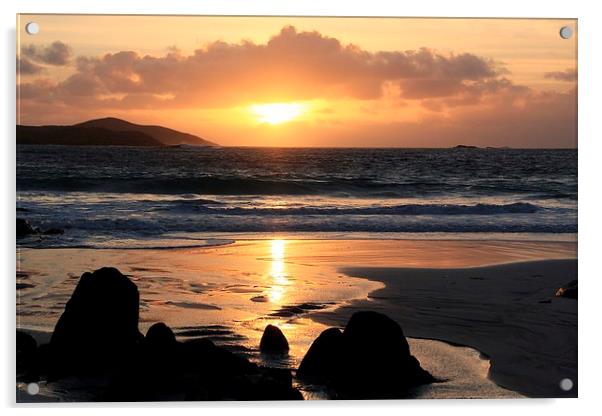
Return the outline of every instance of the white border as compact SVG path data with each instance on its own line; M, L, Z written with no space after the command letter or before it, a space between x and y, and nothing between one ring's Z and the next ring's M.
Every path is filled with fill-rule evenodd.
M47 407L14 405L14 347L15 293L14 279L15 160L14 130L15 116L15 29L16 13L185 14L361 16L520 17L579 18L579 269L580 279L579 399L574 400L464 401L339 402L287 403L213 403L109 405L111 413L124 414L132 407L144 407L144 412L153 415L164 415L168 409L176 407L178 411L197 415L202 413L255 414L305 415L309 412L323 414L342 411L347 415L363 415L372 408L381 413L466 415L470 414L505 415L509 413L542 412L551 415L586 414L601 408L598 402L601 371L600 323L601 267L595 263L600 251L600 221L602 200L599 196L602 174L600 167L602 133L600 125L602 105L600 44L602 40L601 15L594 1L577 0L529 2L524 0L508 0L495 2L460 0L387 1L383 0L358 1L354 0L231 0L227 1L175 0L157 2L126 0L105 0L85 3L66 0L20 0L17 4L1 1L4 54L1 66L3 93L0 103L2 107L2 179L0 183L3 198L2 257L3 272L1 277L2 287L0 291L3 335L0 347L3 362L0 366L0 405L10 407L9 414L41 411L46 415L80 414L82 406L91 414L103 414L108 410L101 405L65 405Z

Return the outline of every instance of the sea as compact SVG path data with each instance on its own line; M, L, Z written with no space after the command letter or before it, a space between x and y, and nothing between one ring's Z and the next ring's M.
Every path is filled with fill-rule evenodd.
M491 239L575 240L577 231L577 149L503 149L293 148L213 147L126 147L19 145L17 149L17 217L25 218L42 230L57 228L64 230L63 235L44 235L21 239L18 243L24 247L155 248L192 247L226 243L233 240L270 237L326 239L412 239Z

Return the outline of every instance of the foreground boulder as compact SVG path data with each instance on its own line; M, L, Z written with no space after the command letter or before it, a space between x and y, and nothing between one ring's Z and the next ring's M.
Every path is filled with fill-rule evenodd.
M25 374L30 370L34 362L37 350L37 343L32 336L22 331L16 330L16 370L18 374Z
M375 312L355 312L343 332L333 328L324 331L314 342L301 363L297 373L298 378L311 382L324 384L333 389L337 398L353 399L368 398L401 398L409 388L436 381L427 371L421 368L417 359L410 354L409 346L400 326L385 315Z
M343 363L340 357L341 352L346 349L343 333L337 328L330 328L325 330L316 338L307 352L300 365L297 372L297 377L314 383L323 384L327 384L336 379L342 370Z
M281 330L277 327L273 325L267 325L260 341L260 351L264 353L271 354L283 354L288 353L289 349L289 344Z
M105 267L90 273L84 273L81 278L56 326L51 339L49 352L56 359L55 371L92 371L99 369L104 371L107 367L117 367L132 354L142 337L138 329L138 320L139 294L136 285L127 277L114 268Z
M577 299L577 285L578 281L577 280L573 280L556 291L555 296L560 297L564 297L573 299Z

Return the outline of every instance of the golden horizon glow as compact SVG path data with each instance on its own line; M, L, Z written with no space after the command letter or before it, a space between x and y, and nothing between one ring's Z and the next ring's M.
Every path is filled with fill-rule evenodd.
M249 109L254 115L259 122L275 125L285 123L294 120L306 112L307 106L300 103L272 103L268 104L256 104L249 106Z
M459 144L500 147L576 147L577 23L574 19L532 19L344 18L61 15L24 15L17 18L18 99L17 123L27 125L67 125L104 117L116 117L141 125L159 125L192 134L224 146L327 147L449 147ZM575 28L574 37L563 41L557 33L562 25ZM28 35L23 27L32 20L44 28L35 36Z

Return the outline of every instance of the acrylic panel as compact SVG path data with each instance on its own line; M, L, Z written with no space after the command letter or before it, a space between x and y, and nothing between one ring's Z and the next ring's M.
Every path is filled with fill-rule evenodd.
M86 15L26 15L17 17L16 401L176 401L577 397L577 21L573 19L495 19Z

